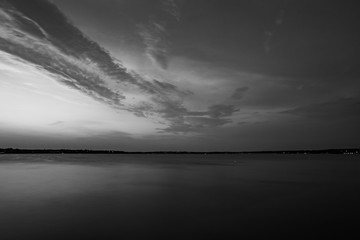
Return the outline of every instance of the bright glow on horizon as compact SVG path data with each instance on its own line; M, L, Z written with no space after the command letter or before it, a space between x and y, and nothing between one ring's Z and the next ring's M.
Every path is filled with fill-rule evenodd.
M352 30L358 28L356 9L348 4L332 3L325 10L322 3L304 3L302 10L297 3L273 3L269 1L223 2L219 0L207 2L166 0L146 1L41 0L23 1L3 0L0 4L0 146L46 148L93 148L127 150L178 150L223 151L301 149L357 147L360 137L354 129L358 129L360 100L357 64L358 39ZM315 12L305 12L309 8L320 9ZM339 9L343 12L345 17L338 15Z
M55 133L63 135L90 135L100 133L113 132L123 132L135 135L152 134L157 126L153 123L142 118L137 117L130 113L125 111L111 109L110 107L100 103L85 95L80 92L62 85L32 65L26 64L6 53L0 51L0 103L2 127L7 129L11 128L20 131L34 131L46 133Z

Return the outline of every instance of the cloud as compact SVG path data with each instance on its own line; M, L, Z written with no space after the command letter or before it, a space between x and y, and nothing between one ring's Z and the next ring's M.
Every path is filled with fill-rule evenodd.
M247 86L243 87L240 87L236 89L231 97L234 99L238 99L238 100L243 98L245 93L245 92L249 90L249 87L245 87Z
M0 19L2 23L0 27L0 50L8 53L13 57L32 65L66 85L113 107L131 112L136 116L149 118L167 126L159 131L166 132L181 132L198 131L198 128L221 126L231 121L230 117L237 110L231 105L214 105L209 107L207 111L201 112L191 112L183 106L184 97L194 94L187 90L183 90L172 84L143 76L136 72L125 68L120 61L111 56L109 52L87 37L67 19L65 15L51 2L39 0L27 1L15 0L0 2ZM146 41L149 53L164 69L167 65L166 54L166 48L162 41L162 35L166 35L166 30L162 24L154 21L143 31L143 36Z
M151 20L146 24L139 25L139 31L138 33L141 37L145 46L145 52L147 56L152 62L154 64L158 66L163 69L167 69L168 65L168 61L167 56L168 50L166 38L166 28L164 24L159 22L155 20Z
M235 108L236 107L232 105L218 104L219 105L214 105L209 107L208 114L210 117L215 118L220 118L227 117L231 116L234 112L239 111Z
M208 107L207 111L190 111L180 106L174 106L170 108L165 109L167 113L167 118L174 119L168 127L160 130L167 132L178 133L191 132L198 132L204 129L208 128L212 128L222 126L228 123L232 122L231 118L235 112L240 111L235 106L231 105L221 104L217 104Z
M151 61L154 65L159 67L162 69L168 69L168 48L169 44L168 39L168 23L176 20L177 22L181 20L180 19L181 14L178 5L175 0L163 0L159 2L165 14L161 13L157 13L149 17L148 21L144 23L138 24L138 33L142 40L145 46L145 52L147 56Z
M290 114L307 117L311 118L324 119L330 121L334 119L339 119L351 117L360 117L359 108L360 110L360 101L356 99L352 98L340 98L335 100L319 103L304 106L295 108L281 112L283 113Z
M125 75L125 70L122 66L115 64L107 52L94 42L85 37L78 29L74 27L54 5L44 1L33 1L31 5L23 1L12 1L11 4L7 1L0 3L0 18L3 24L0 27L0 49L37 66L44 71L52 75L60 81L65 84L97 99L113 104L119 105L124 96L120 93L112 91L107 87L102 75L111 75L115 72ZM37 8L41 9L45 12L37 12Z
M35 0L31 2L15 0L10 2L6 1L0 2L0 19L2 23L0 27L0 50L8 53L13 56L24 60L29 64L35 65L38 69L52 76L60 82L83 93L117 108L123 109L140 114L144 101L133 102L127 101L127 92L138 94L150 101L151 108L145 108L155 114L162 114L159 109L166 108L172 100L177 103L190 92L179 90L176 86L153 79L147 79L136 73L125 68L120 61L112 57L108 52L95 42L88 38L68 20L56 6L47 1Z
M172 16L178 21L180 21L181 16L181 12L178 4L176 0L164 0L162 3L166 12L167 12Z
M274 22L273 29L264 32L264 48L265 54L269 54L271 50L270 42L274 35L278 27L283 24L284 20L285 11L284 10L280 10L280 11Z
M189 122L195 127L198 128L210 127L214 127L221 126L227 123L232 122L228 119L219 118L203 117L188 117L187 120Z

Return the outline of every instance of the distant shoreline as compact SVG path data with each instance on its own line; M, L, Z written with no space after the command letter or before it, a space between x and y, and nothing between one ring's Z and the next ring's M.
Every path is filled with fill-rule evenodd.
M360 154L360 148L338 149L331 149L309 150L289 150L263 151L211 151L207 152L187 151L130 151L108 150L99 150L77 149L29 149L7 148L0 148L0 154Z

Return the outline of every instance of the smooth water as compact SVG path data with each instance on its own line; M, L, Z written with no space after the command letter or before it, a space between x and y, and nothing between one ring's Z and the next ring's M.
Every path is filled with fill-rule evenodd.
M173 155L169 154L149 155L90 155L83 154L65 155L48 154L34 155L2 155L0 157L0 239L106 239L211 239L256 238L285 237L291 239L318 236L322 237L359 235L358 231L359 215L360 155Z

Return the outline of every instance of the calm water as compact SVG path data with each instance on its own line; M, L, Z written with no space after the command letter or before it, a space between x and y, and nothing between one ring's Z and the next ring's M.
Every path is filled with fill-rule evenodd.
M340 155L82 155L0 155L0 239L120 239L216 239L255 238L264 239L271 236L284 237L290 239L317 236L335 236L342 237L353 234L358 236L359 214L360 156Z

